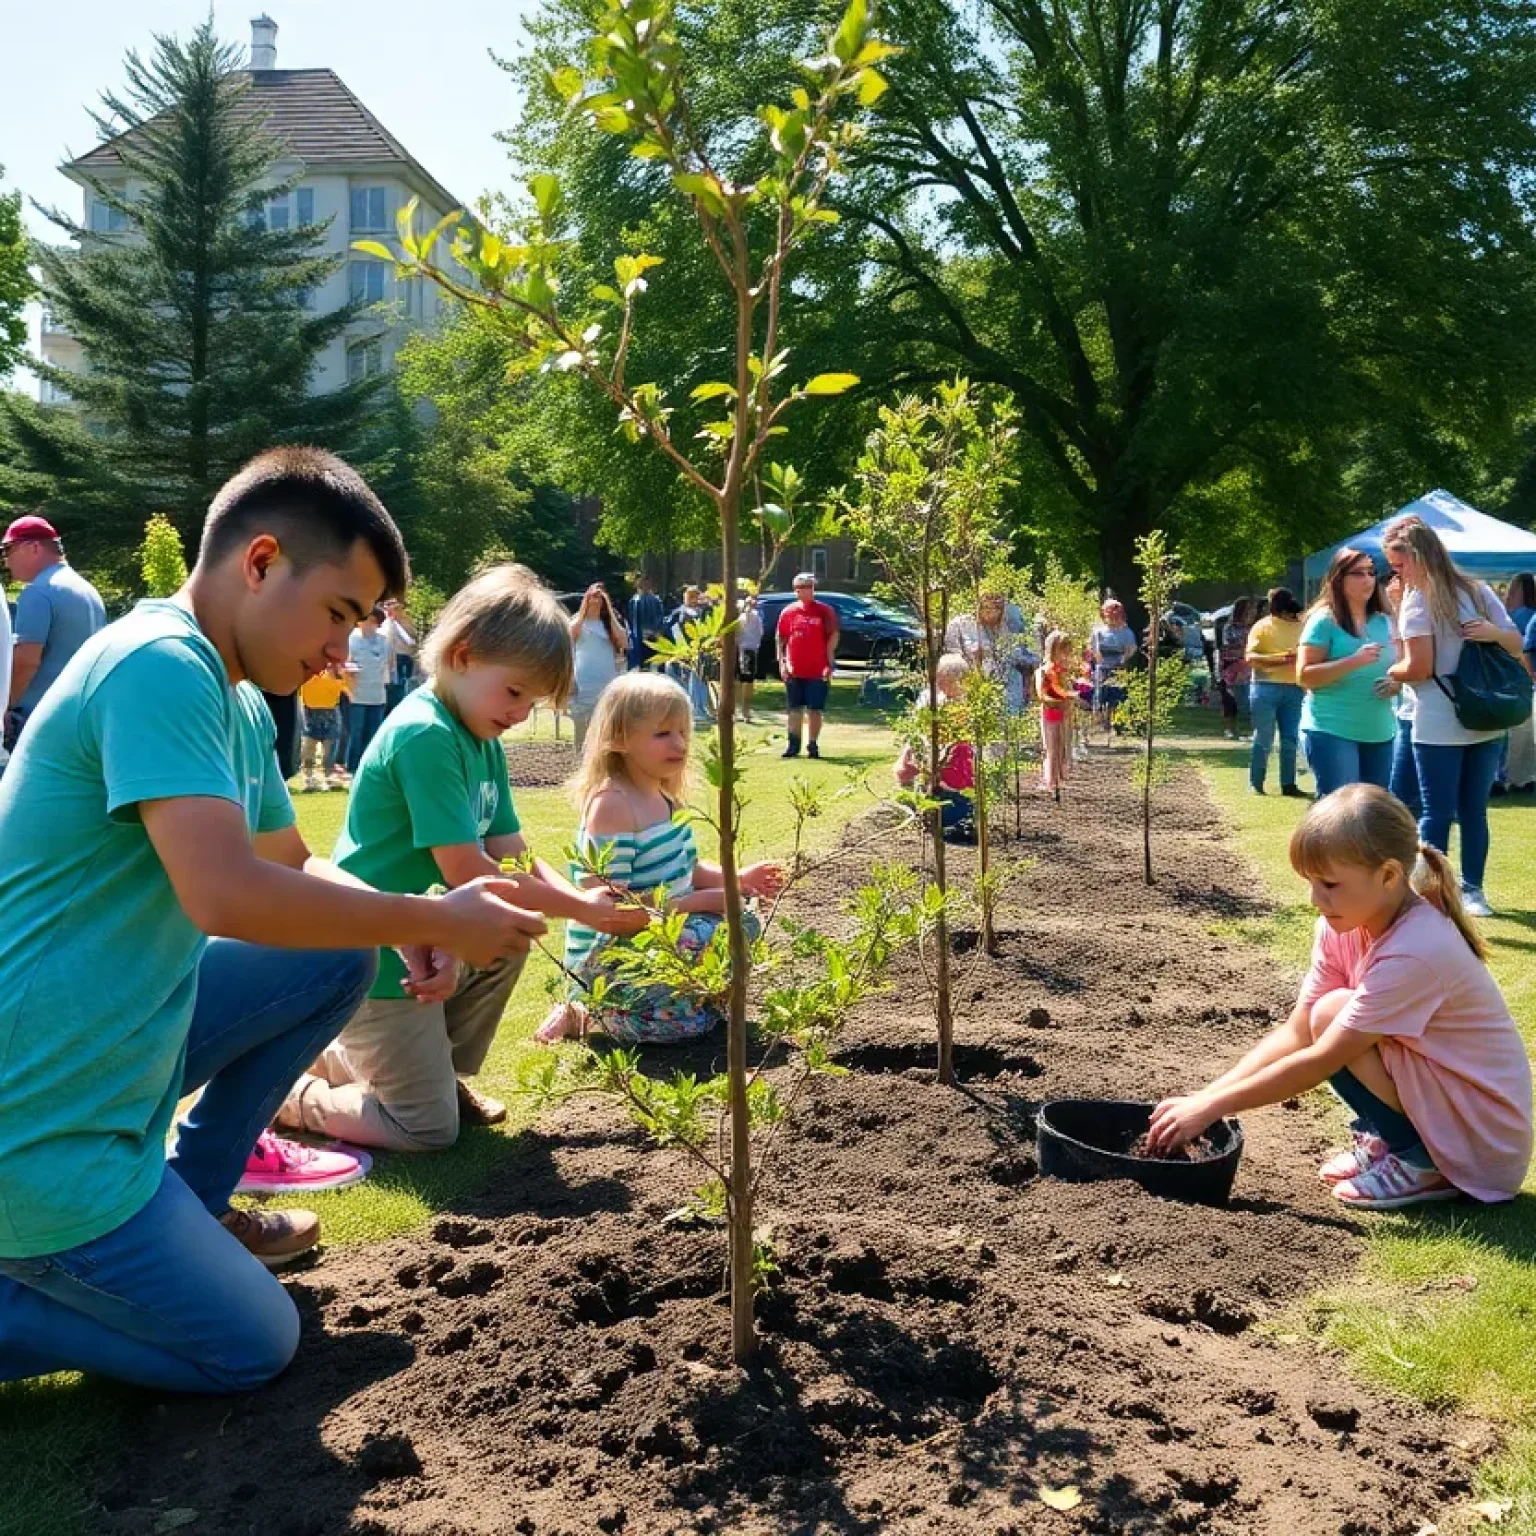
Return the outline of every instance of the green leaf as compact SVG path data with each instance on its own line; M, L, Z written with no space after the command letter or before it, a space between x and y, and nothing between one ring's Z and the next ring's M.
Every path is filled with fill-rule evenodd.
M851 0L831 44L832 52L843 65L848 65L853 61L864 45L868 22L868 9L867 0Z
M733 385L720 381L712 381L695 387L690 393L690 399L700 402L723 397L735 398L737 391Z
M718 216L726 212L727 206L720 184L712 177L704 173L676 172L673 176L674 185L686 195L694 199L709 212Z
M631 129L631 117L622 108L615 106L601 108L593 114L593 121L600 130L612 134L625 134Z
M478 256L480 262L487 271L493 273L500 262L502 253L502 243L498 236L488 230L482 234Z
M858 375L844 372L823 373L814 377L803 387L802 393L813 396L837 396L860 383Z
M421 240L418 251L418 259L423 265L427 262L432 249L443 234L463 218L462 210L454 210L442 218Z
M1038 1490L1040 1501L1048 1507L1065 1513L1076 1508L1083 1502L1081 1493L1075 1485L1067 1485L1058 1489L1042 1485Z
M551 73L548 77L549 85L561 99L569 103L579 96L585 83L582 73L573 67L567 66Z
M859 73L857 94L860 105L866 107L873 106L888 89L888 82L874 68L865 68Z
M860 50L852 62L857 67L865 67L876 64L886 58L897 55L903 52L902 48L878 39L870 39Z
M707 435L725 441L734 436L735 428L734 419L727 418L705 423L699 435Z
M414 229L415 217L419 204L419 198L413 196L397 213L397 234L403 249L415 254L417 247Z
M533 177L528 184L541 218L547 223L552 220L559 207L561 195L558 178L550 173L542 173Z
M395 254L380 242L372 240L361 240L352 243L352 248L356 251L374 256L392 263L396 261Z

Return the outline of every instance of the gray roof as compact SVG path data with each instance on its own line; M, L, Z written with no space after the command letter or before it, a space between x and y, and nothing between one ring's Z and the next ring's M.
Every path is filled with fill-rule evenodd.
M314 168L396 162L411 169L439 199L444 209L466 207L435 180L330 69L297 69L240 72L249 89L244 98L252 112L262 115L269 130L288 153ZM63 167L68 172L101 172L122 163L116 146L127 134L105 142Z

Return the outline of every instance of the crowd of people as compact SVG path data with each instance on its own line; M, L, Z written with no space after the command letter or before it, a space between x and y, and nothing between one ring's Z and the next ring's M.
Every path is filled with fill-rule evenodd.
M469 1123L495 1123L506 1111L475 1086L532 943L563 919L567 991L537 1032L546 1045L595 1027L624 1042L663 1044L695 1038L720 1022L708 1006L632 979L617 950L652 918L628 893L682 917L680 947L697 954L725 918L723 879L680 816L699 705L693 682L656 668L658 639L687 625L641 581L624 620L600 586L570 615L529 570L498 565L466 584L423 634L403 607L410 571L398 529L361 477L330 454L282 448L257 457L214 497L186 587L89 634L27 713L0 795L0 1380L79 1369L163 1390L226 1392L261 1385L285 1367L299 1346L299 1314L270 1272L315 1247L320 1223L303 1209L235 1206L233 1195L337 1188L366 1175L370 1151L442 1153ZM1307 695L1261 695L1281 735L1297 719L1315 770L1344 780L1305 815L1290 850L1321 914L1312 968L1292 1016L1216 1082L1158 1106L1151 1136L1171 1150L1219 1118L1331 1081L1359 1118L1352 1145L1320 1170L1339 1200L1369 1210L1453 1196L1502 1201L1517 1191L1531 1152L1531 1078L1517 1030L1487 969L1468 899L1482 878L1473 804L1492 779L1501 745L1432 701L1434 679L1465 645L1509 646L1514 621L1491 592L1458 576L1421 526L1401 525L1387 537L1399 598L1345 551L1311 615L1271 593L1271 614L1242 637L1271 686ZM1047 788L1058 791L1079 748L1072 721L1114 710L1139 646L1120 603L1108 601L1086 651L1060 631L1031 646L1017 605L987 593L950 626L937 687L954 699L977 669L995 676L1011 709L1040 706ZM537 856L520 825L501 738L543 701L583 720L573 797L576 855L560 868ZM788 755L816 753L838 641L836 614L803 575L776 631L790 719ZM336 776L345 697L350 798L332 857L313 853L297 826L265 695L304 698L305 782ZM1404 737L1393 703L1405 688L1415 700L1409 740L1422 819L1380 785ZM963 742L940 765L941 816L963 820L979 764ZM749 898L778 893L785 871L770 861L741 872ZM22 543L59 544L53 531L13 525L4 547L15 573ZM1443 854L1449 816L1464 827L1460 882ZM898 773L916 782L925 764L909 750Z

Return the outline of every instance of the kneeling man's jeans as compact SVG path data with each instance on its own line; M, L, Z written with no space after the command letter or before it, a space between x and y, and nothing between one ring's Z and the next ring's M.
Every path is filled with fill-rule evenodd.
M376 951L284 951L215 938L201 961L181 1091L204 1090L180 1127L158 1190L148 1204L119 1228L73 1249L29 1259L0 1258L0 1381L69 1370L94 1372L159 1390L225 1393L258 1386L284 1369L297 1347L300 1320L280 1283L220 1224L252 1147L296 1079L340 1030L367 995L377 967Z

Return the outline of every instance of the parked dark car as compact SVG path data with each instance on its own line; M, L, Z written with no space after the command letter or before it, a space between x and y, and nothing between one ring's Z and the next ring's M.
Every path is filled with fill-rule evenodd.
M840 621L840 637L837 655L840 664L851 661L874 665L903 661L914 655L921 640L921 629L915 614L864 594L817 591L817 598L837 611ZM760 677L777 677L776 630L781 613L796 600L794 592L762 593L758 606L763 618L764 636L759 654L758 673Z

